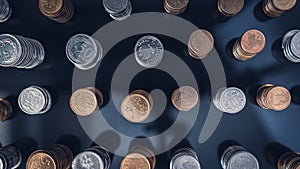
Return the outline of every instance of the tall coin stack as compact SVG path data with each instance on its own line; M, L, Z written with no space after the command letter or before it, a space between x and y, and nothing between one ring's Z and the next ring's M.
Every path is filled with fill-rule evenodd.
M39 8L42 14L54 21L61 23L65 23L69 21L73 16L74 12L74 8L70 0L39 0Z
M286 152L288 153L284 153L279 159L278 162L277 166L278 165L277 169L299 169L300 167L300 154L296 152Z
M19 149L13 146L7 146L0 149L0 168L3 169L15 169L19 167L21 163L22 159L22 155Z
M284 35L282 42L282 47L284 55L289 61L296 63L300 62L300 30L292 30L288 32Z
M154 169L156 164L156 158L154 153L149 149L143 146L134 146L130 151L130 153L125 157L121 163L120 169L137 168L141 168L143 165L143 169Z
M172 14L177 15L183 13L186 9L189 2L189 0L164 0L164 8L166 12Z
M241 38L236 41L233 47L233 54L235 58L239 60L244 61L251 59L264 49L266 41L264 34L261 31L257 30L250 30L246 32L245 32Z
M36 86L32 86L25 89L19 94L18 101L19 106L22 111L27 114L32 115L44 114L45 113L51 108L52 102L50 93L44 88Z
M132 10L132 6L130 0L103 0L103 5L106 11L109 13L110 17L114 19L119 21L127 19L131 14Z
M14 67L18 68L31 69L39 65L43 62L45 56L45 52L43 46L37 41L33 39L22 37L22 36L6 34L1 34L0 37L0 66L7 67Z
M26 169L34 169L38 168L45 169L70 169L73 158L73 154L69 147L59 144L55 144L57 145L53 145L50 149L44 150L38 150L32 153L29 157L26 164Z
M12 106L10 102L4 99L0 98L0 122L1 122L5 121L11 117L12 117Z
M262 85L258 90L256 100L259 106L264 109L269 109L277 111L281 111L289 107L289 106L291 102L291 96L289 91L285 88L281 86L275 86L272 84L264 84L266 85Z
M78 154L74 159L72 163L72 169L83 169L87 168L94 169L109 169L109 168L111 164L111 159L109 154L106 150L101 147L97 146L95 146L85 150L85 151Z
M0 23L7 21L11 16L12 12L12 10L7 0L0 0Z
M186 148L182 148L176 151L173 156L170 162L170 166L169 169L188 168L197 169L201 169L200 163L199 162L198 157L195 151L192 149L188 147Z
M198 59L201 59L207 56L212 50L214 46L214 39L211 33L206 30L202 29L200 29L195 31L190 35L190 37L188 43L188 51L191 57Z
M222 14L227 17L231 17L237 14L243 9L244 5L244 0L218 0L218 11Z
M296 4L297 0L286 0L282 1L276 0L264 0L263 6L263 10L266 15L270 17L277 17L281 16L284 12L289 10L293 8Z
M234 145L235 146L230 146L225 149L222 155L221 160L221 164L223 168L224 169L240 168L240 167L237 166L244 166L241 168L253 169L259 169L259 163L256 157L252 154L246 151L243 147Z

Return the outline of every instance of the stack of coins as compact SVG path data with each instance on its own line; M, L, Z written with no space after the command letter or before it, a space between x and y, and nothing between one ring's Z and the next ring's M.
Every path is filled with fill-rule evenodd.
M0 0L0 23L7 21L11 16L12 12L12 10L7 0Z
M1 122L5 121L11 117L12 117L12 106L10 102L4 99L0 98L0 122Z
M198 92L192 87L190 86L182 86L174 91L171 98L173 104L178 110L183 111L189 111L194 108L197 104L199 100Z
M246 104L246 97L244 93L241 89L235 87L231 87L227 88L225 87L220 89L216 92L216 93L213 99L213 103L217 109L223 112L231 114L235 114L243 110Z
M130 153L125 157L121 163L120 169L136 168L141 169L154 169L156 164L156 158L153 152L149 149L145 147L141 146L134 146L130 151Z
M143 67L147 68L151 68L155 67L162 61L164 52L164 48L162 42L157 38L153 36L144 36L137 41L135 45L134 52L136 61Z
M104 149L102 147L96 146L85 150L85 151L77 155L74 159L72 163L72 169L107 169L110 167L111 163L111 159L108 152Z
M32 153L29 157L26 164L26 169L34 169L38 168L45 169L70 169L73 158L73 154L69 147L59 144L55 144L57 145L53 145L50 149L44 150L38 150Z
M177 15L183 13L186 9L189 2L189 0L164 0L164 8L166 12L172 14Z
M222 14L227 17L229 17L233 16L237 14L243 9L244 5L244 0L218 0L218 11Z
M228 146L230 147L226 148L222 155L221 160L221 164L223 168L224 169L236 169L240 168L247 169L259 169L259 163L256 157L252 154L246 151L243 147L239 146Z
M15 36L8 34L1 34L0 37L0 66L7 67L12 67L30 69L35 67L41 64L44 59L45 55L45 52L43 47L38 41L31 39L15 35Z
M81 116L87 116L92 114L99 110L99 109L103 104L104 100L102 92L98 89L93 87L89 87L85 88L79 89L72 93L72 94L70 98L70 106L73 112L78 115Z
M70 0L39 0L39 8L42 14L54 21L61 23L65 23L69 21L72 17L74 13L74 8Z
M27 114L32 115L44 114L45 113L51 108L52 102L50 93L44 88L36 86L32 86L25 89L19 94L18 101L19 106L21 110Z
M293 8L296 4L297 0L264 0L263 6L263 10L266 15L270 17L277 17L281 16L284 12L289 10Z
M201 59L205 57L210 53L214 46L214 39L211 33L206 30L202 29L200 29L198 30L193 32L190 37L188 43L188 51L191 57L198 59Z
M174 154L170 162L170 169L201 169L200 163L199 162L198 157L196 153L193 149L189 148L184 148L177 150Z
M77 34L70 38L66 46L66 54L68 59L78 68L83 70L87 70L92 68L96 66L98 62L102 59L103 55L103 50L101 45L98 40L95 39L87 35L83 34Z
M250 30L246 32L245 32L241 38L236 41L233 47L233 54L235 58L239 60L244 61L251 59L264 49L266 41L264 34L258 30Z
M121 112L124 118L133 123L140 123L144 121L149 117L151 110L153 106L153 100L150 94L147 92L143 90L135 90L122 101L121 106Z
M288 32L284 35L282 42L282 47L284 55L289 61L296 63L300 62L300 30L292 30Z
M279 86L275 86L272 84L264 84L266 85L262 85L258 90L256 100L259 106L264 109L269 109L277 111L281 111L289 107L289 106L291 102L291 97L290 93L286 88Z
M15 169L19 167L21 163L22 159L22 155L19 149L13 146L7 146L0 149L0 168L3 169Z
M127 19L131 14L132 10L132 6L130 0L103 0L103 5L106 11L109 13L110 17L114 19L119 21Z
M279 159L278 162L277 166L278 164L278 169L299 169L300 167L300 154L295 152L286 152L288 153L284 153Z

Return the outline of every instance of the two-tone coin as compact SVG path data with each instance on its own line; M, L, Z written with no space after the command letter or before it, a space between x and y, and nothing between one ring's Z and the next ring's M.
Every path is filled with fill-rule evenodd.
M183 13L186 9L188 5L189 1L190 0L164 0L164 3L163 3L165 11L168 13L176 15Z
M173 104L175 108L176 108L181 111L189 111L194 108L197 104L199 100L199 96L197 90L190 86L182 86L174 91L171 98Z
M288 60L295 63L299 63L300 61L300 30L292 30L288 32L284 35L284 36L282 40L282 47L284 55Z
M11 16L12 12L12 9L10 5L7 0L0 0L0 23L7 21Z
M188 51L191 57L198 59L202 59L208 55L212 50L214 46L214 39L211 33L206 30L202 29L201 29L194 31L190 36L188 43Z
M182 148L178 150L177 150L172 157L169 168L172 169L201 169L201 166L196 153L193 149L189 148Z
M74 8L70 0L39 0L39 8L42 14L52 20L61 23L65 23L69 21L72 17L74 13Z
M281 16L284 12L290 10L296 5L297 1L298 0L264 0L263 6L263 10L266 15L273 18Z
M103 0L103 5L105 10L109 13L110 17L114 19L114 20L121 21L126 19L131 15L132 9L131 1L129 0Z
M244 5L244 0L218 0L218 11L222 14L227 17L229 17L233 16L237 14L243 9Z

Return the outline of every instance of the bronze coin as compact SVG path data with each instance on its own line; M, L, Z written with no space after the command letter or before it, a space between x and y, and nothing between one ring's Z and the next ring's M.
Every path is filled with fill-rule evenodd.
M290 93L286 88L278 86L279 87L274 87L268 91L266 99L270 107L268 108L278 111L280 111L285 109L290 105L291 101L291 97Z
M172 10L176 10L181 11L181 10L186 8L189 2L189 0L165 0L165 4L167 7L168 8Z
M250 54L256 54L260 52L264 49L266 41L264 34L258 30L250 30L246 32L245 32L242 37L241 40L241 46L244 51Z
M219 7L217 8L221 11L220 12L225 14L226 15L235 15L241 11L243 9L244 5L244 0L219 0L218 3Z
M148 102L149 101L151 108L149 109L152 109L153 105L153 99L149 93L143 90L139 89L137 90L135 90L130 93L133 94L138 94L143 95L146 99L147 97Z
M63 6L63 0L39 0L39 6L41 10L47 14L53 14L59 11Z
M172 95L172 102L173 104L178 110L183 111L188 111L194 108L197 104L199 99L198 94L198 92L193 88L189 86L184 86L175 90Z
M98 101L96 96L94 92L85 88L86 89L79 89L75 91L72 95L70 99L70 106L74 113L80 116L86 116L90 115L95 112L99 108L98 105Z
M292 9L296 4L297 0L272 0L273 5L278 9L284 11L286 11Z
M148 160L144 155L137 153L132 153L128 155L123 159L123 161L121 163L120 169L151 169L151 166Z
M140 94L131 94L128 96L122 101L121 106L121 112L124 118L133 123L138 123L142 122L146 120L150 114L151 106L149 101L147 98Z
M138 153L144 155L148 160L151 166L151 169L154 169L156 164L156 158L154 153L149 149L145 147L140 145L137 145L133 147L132 146L131 153Z
M203 29L199 29L199 30L194 31L191 35L189 39L188 44L189 50L190 50L200 58L204 57L205 56L213 49L214 43L214 39L210 32L207 32L209 31Z
M43 151L39 150L35 152L34 152L30 155L26 164L26 169L57 169L57 167L54 159L48 154Z

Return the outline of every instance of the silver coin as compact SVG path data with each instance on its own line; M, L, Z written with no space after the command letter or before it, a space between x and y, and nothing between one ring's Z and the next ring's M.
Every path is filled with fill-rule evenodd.
M119 13L123 11L127 8L129 0L103 0L103 5L106 11L111 14L114 13Z
M1 11L0 9L0 23L7 21L11 16L12 12L11 8L7 0L1 0L0 7Z
M244 109L244 108L246 104L246 97L243 91L235 87L231 87L226 89L220 95L219 103L221 110L227 113L234 114L239 112Z
M46 100L45 96L42 91L37 88L33 86L28 88L27 88L22 91L19 96L18 101L19 106L23 112L24 112L31 115L37 114L41 114L42 110L44 109L46 104Z
M297 33L292 37L291 42L291 50L294 55L299 58L300 58L300 32Z
M157 38L153 36L144 36L138 40L135 46L134 51L136 61L142 66L148 68L152 68L156 66L162 61L164 52L164 48L162 42Z
M128 5L125 10L119 13L110 14L111 18L115 19L113 20L121 21L126 19L130 17L132 10L132 6L130 1L129 0Z
M231 158L228 162L227 168L225 169L259 169L259 163L255 156L248 152L239 152L231 157Z
M178 157L174 162L171 169L199 169L201 168L199 163L194 157L190 156L180 156L182 157Z
M72 169L105 169L104 166L103 161L100 156L93 152L87 151L86 151L77 155L74 159L72 163Z
M1 34L0 37L0 66L9 67L17 63L21 56L21 45L19 41L13 36L9 34Z

